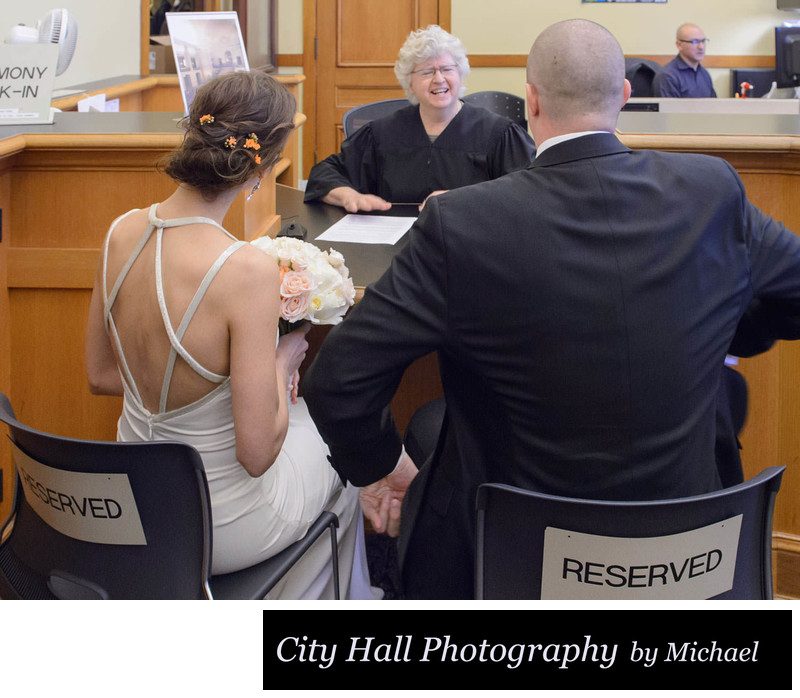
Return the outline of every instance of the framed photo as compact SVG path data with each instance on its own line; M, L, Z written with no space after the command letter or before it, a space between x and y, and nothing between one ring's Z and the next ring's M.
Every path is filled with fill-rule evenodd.
M250 71L247 53L240 28L237 12L229 12L182 12L166 14L167 24L185 109L187 113L198 88L213 78L225 73L237 71Z

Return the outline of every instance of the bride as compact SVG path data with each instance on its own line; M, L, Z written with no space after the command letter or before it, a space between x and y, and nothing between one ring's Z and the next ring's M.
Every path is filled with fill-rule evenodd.
M298 370L307 350L306 327L281 337L276 346L279 309L279 271L272 258L254 246L235 239L221 225L232 202L244 191L254 190L276 162L294 125L295 100L283 86L262 72L238 72L217 77L198 90L185 123L184 141L166 163L165 172L179 183L174 193L161 203L126 213L112 223L104 244L93 291L86 342L87 367L92 393L124 396L117 437L119 441L178 440L192 444L200 451L209 483L213 521L213 575L245 568L273 555L302 537L322 509L330 509L339 516L339 553L342 594L345 598L374 598L380 594L369 586L357 488L344 487L327 460L328 451L297 392ZM329 541L322 537L270 594L269 598L333 598Z

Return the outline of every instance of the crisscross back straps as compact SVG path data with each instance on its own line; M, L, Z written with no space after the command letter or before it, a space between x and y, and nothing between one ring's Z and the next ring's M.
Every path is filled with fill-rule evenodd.
M156 280L158 301L165 328L170 340L171 348L163 381L159 407L160 412L166 411L166 404L175 363L177 356L180 355L194 371L211 382L220 383L228 377L210 371L205 368L180 344L184 334L209 286L227 259L237 250L248 243L244 241L237 241L223 251L206 274L186 310L176 331L173 329L164 297L161 259L162 253L163 228L158 228L156 243Z

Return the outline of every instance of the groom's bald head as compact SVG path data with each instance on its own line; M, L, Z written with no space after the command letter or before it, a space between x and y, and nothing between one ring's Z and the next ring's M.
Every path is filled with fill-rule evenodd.
M601 25L585 20L578 19L563 21L550 26L541 33L532 46L527 63L527 82L535 87L542 107L551 121L563 126L568 130L582 130L603 129L610 119L613 125L625 100L625 60L621 47L613 35Z

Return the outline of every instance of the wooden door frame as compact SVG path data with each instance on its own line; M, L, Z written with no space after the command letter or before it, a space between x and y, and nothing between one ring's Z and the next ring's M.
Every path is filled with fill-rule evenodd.
M306 121L303 130L303 178L306 178L311 167L314 163L316 148L317 98L317 74L316 51L317 23L317 6L318 0L303 0L303 62L302 66L305 79L303 86L303 103L302 110L306 117ZM439 26L450 32L451 22L451 0L437 0L438 6Z

